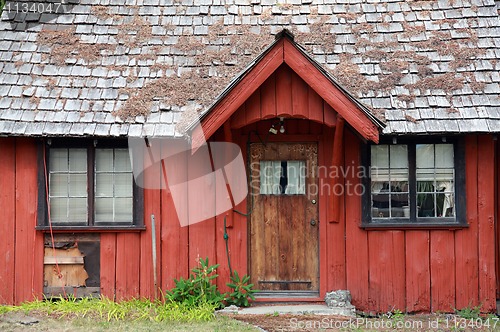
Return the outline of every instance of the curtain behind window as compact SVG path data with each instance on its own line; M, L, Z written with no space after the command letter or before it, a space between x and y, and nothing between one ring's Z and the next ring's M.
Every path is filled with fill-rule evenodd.
M305 194L305 161L260 161L260 194L267 195L278 195L282 194L289 195Z

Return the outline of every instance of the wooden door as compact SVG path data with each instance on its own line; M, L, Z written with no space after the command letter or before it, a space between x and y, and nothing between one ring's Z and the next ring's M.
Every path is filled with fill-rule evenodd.
M251 193L254 207L250 219L250 274L255 288L264 291L306 291L318 293L319 289L319 247L317 155L317 143L255 143L250 146ZM269 180L273 175L276 181Z

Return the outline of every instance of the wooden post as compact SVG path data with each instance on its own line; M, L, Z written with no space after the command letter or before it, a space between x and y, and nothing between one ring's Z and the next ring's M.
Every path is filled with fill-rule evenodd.
M230 119L223 123L224 137L225 142L232 142L232 131L231 133ZM232 228L233 226L233 216L234 212L231 210L226 213L226 227L228 228ZM231 189L228 183L226 183L226 187L228 191L229 195L231 195L229 191L231 190ZM233 200L232 203L234 204Z
M343 147L344 143L343 140L344 124L344 120L339 114L338 117L334 136L333 151L332 166L338 169L337 170L338 178L333 183L332 192L333 200L332 204L333 210L332 219L331 217L330 222L338 223L340 220L340 206L341 196L336 194L335 193L335 188L337 184L343 185L343 179L341 175L343 172L339 172L342 162L342 158L344 150Z

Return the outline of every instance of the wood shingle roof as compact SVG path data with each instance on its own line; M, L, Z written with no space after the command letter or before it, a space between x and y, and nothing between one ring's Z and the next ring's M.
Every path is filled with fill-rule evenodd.
M386 123L383 134L409 134L487 132L500 132L500 26L497 8L493 0L432 0L422 1L328 0L181 0L71 0L57 12L21 12L12 5L27 1L9 1L10 8L5 7L0 23L0 135L140 136L145 135L168 136L177 135L176 124L188 113L206 111L234 78L274 41L274 35L285 29L290 30L303 50L346 90ZM45 1L28 1L32 4L49 3Z

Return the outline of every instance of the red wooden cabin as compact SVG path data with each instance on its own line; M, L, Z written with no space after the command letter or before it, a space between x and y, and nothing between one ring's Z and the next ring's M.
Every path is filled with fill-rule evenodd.
M0 45L0 95L0 210L4 212L0 228L0 302L13 304L52 294L102 295L118 300L136 297L154 298L174 286L174 278L186 277L201 257L219 265L217 284L224 291L229 280L229 255L232 269L250 276L259 292L258 301L322 301L326 292L342 289L351 291L353 304L361 311L446 312L479 305L484 313L495 311L498 291L498 161L500 154L495 133L500 129L497 51L490 52L500 39L486 32L499 26L494 3L474 8L465 4L460 10L479 22L490 22L468 41L485 51L473 57L460 48L451 60L449 54L440 54L429 64L421 59L433 46L422 44L415 29L433 31L426 21L455 36L467 19L444 22L457 8L401 2L374 5L361 1L350 8L312 2L299 12L275 5L261 5L274 13L268 20L261 15L257 24L247 10L259 10L243 2L236 7L188 5L194 16L168 5L123 11L126 6L69 6L69 13L40 21L17 18L4 10L0 27L5 38ZM198 105L202 131L209 142L233 142L241 149L247 178L239 181L248 187L248 196L233 208L203 221L181 226L172 188L173 183L159 162L145 169L144 180L158 187L142 190L134 180L127 148L127 137L181 139L179 123L189 127L192 117L184 116L192 103ZM384 33L416 51L393 55L399 46L352 44L350 38L359 38L373 24L373 40ZM194 179L207 170L203 160L186 156L174 165L179 179ZM204 197L201 188L189 185L183 201L188 212L208 200L229 199L213 189L213 197ZM263 42L250 28L271 28L275 39L264 39L266 47L255 52L250 40L230 39L239 34ZM222 61L213 54L198 51L202 47L237 48ZM421 84L405 82L417 66L429 65L435 72L415 77ZM373 60L356 64L355 59L363 46ZM290 10L290 31L281 31L285 11ZM192 145L202 142L201 130L190 132ZM96 57L83 56L85 47L97 47ZM215 57L208 67L196 61L207 55ZM210 89L221 94L202 104ZM392 19L371 22L380 11ZM367 93L366 80L382 84ZM457 75L465 79L465 86L453 86ZM374 49L392 54L377 58ZM182 69L197 73L183 79ZM247 66L237 74L234 62ZM341 34L342 24L347 24L350 34ZM342 62L342 56L351 57L355 64ZM135 28L126 24L128 18L136 19ZM119 25L126 34L110 32ZM321 16L316 22L307 7ZM161 81L166 74L181 78ZM396 79L391 87L382 80ZM467 63L452 63L462 56ZM217 72L225 79L223 90ZM251 30L230 32L243 26ZM332 74L329 57L335 59ZM158 153L168 155L166 145ZM462 74L449 74L461 67ZM52 39L40 38L45 31ZM437 84L442 80L453 89ZM102 14L107 10L119 18ZM409 66L396 70L391 65ZM152 214L156 221L153 235ZM336 37L334 45L326 39ZM353 9L357 18L348 16Z

